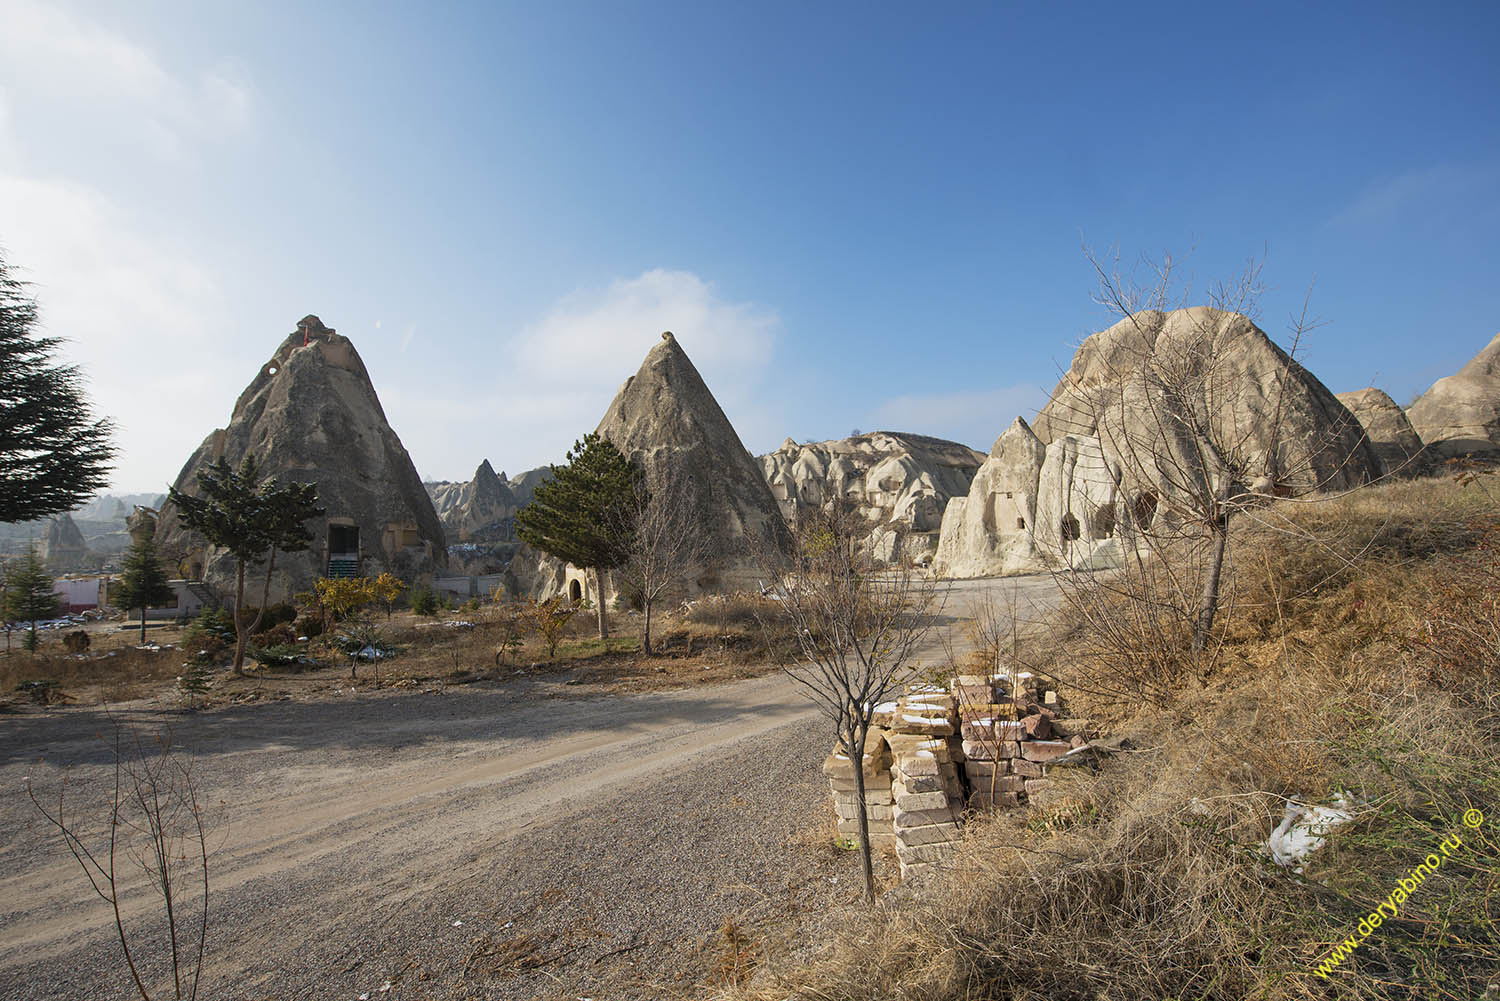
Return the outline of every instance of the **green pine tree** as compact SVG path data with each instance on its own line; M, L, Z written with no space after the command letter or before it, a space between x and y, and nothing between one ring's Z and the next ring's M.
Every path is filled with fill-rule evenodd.
M225 548L236 562L236 590L233 619L237 635L233 669L241 674L248 639L259 627L268 601L276 554L306 550L313 537L304 523L325 513L317 504L316 484L278 483L274 477L261 483L254 455L247 455L237 471L222 456L197 476L197 494L189 494L169 487L170 503L176 507L184 525L203 535L211 545ZM265 560L266 564L263 592L256 615L250 620L244 606L245 579L248 566Z
M533 501L516 515L516 533L524 541L554 557L594 573L598 596L598 622L600 639L608 636L603 574L629 559L631 532L626 529L635 505L639 469L608 440L595 433L575 442L564 466L551 466L552 478L537 486Z
M133 544L123 563L123 575L115 593L115 604L123 609L140 608L141 644L146 643L146 611L148 607L163 605L174 598L174 591L149 539L142 538Z
M4 611L7 620L13 622L30 622L30 629L25 643L28 649L36 649L36 621L55 618L60 612L61 600L55 592L53 580L32 546L24 560L8 574L5 589Z
M63 340L36 333L38 314L35 301L26 294L27 283L12 278L5 261L0 256L0 522L22 522L70 510L108 484L114 449L110 442L112 423L92 415L79 369L53 361Z

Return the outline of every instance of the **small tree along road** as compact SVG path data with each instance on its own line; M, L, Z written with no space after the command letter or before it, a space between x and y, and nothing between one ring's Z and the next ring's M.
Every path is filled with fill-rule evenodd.
M25 294L26 284L13 278L0 257L0 522L21 522L69 511L107 485L114 450L110 443L111 422L91 416L78 368L53 364L52 357L61 339L33 334L38 315L35 302Z
M312 537L304 522L325 513L317 505L316 484L279 483L273 478L260 483L254 455L248 455L237 471L222 456L197 476L199 495L191 495L169 487L170 502L177 508L186 527L203 535L210 544L226 549L236 562L236 589L233 619L237 635L233 667L237 674L242 673L246 644L261 623L269 595L276 553L305 551ZM266 562L265 579L260 604L252 621L244 605L246 567L262 560Z
M682 483L667 479L648 485L646 476L637 477L633 501L624 511L625 518L617 527L621 545L629 553L616 572L624 591L639 600L642 612L642 652L652 654L652 610L664 597L682 588L689 573L706 568L712 555L710 543L695 528L690 505L690 496Z
M54 591L54 582L33 547L21 563L7 575L4 608L6 620L14 622L29 621L30 627L25 643L28 649L36 649L36 621L54 618L60 610L60 598Z
M859 545L869 534L870 526L846 499L838 498L799 526L784 558L776 553L761 553L760 561L771 582L768 591L799 640L798 662L785 670L834 725L839 749L851 760L857 803L865 804L863 756L876 707L903 685L912 671L914 653L930 628L936 597L936 579L920 575L906 560L887 568L878 567L868 547ZM874 902L874 876L867 813L859 810L860 843L867 899Z
M625 530L636 502L636 491L641 472L607 439L592 433L577 442L567 454L567 466L551 466L552 478L536 487L533 501L516 515L517 534L525 542L554 557L594 573L598 603L598 629L601 640L609 635L605 595L605 574L628 560L634 532Z
M1308 301L1288 319L1288 348L1277 347L1255 326L1263 290L1259 263L1252 259L1241 273L1206 290L1207 305L1188 308L1189 295L1173 258L1144 262L1145 280L1089 254L1099 282L1095 298L1120 321L1085 344L1091 353L1087 380L1065 375L1047 409L1054 411L1051 441L1062 431L1097 437L1117 486L1137 492L1133 501L1075 513L1092 521L1104 516L1121 542L1120 564L1112 574L1058 572L1059 584L1097 642L1110 656L1140 660L1128 671L1148 679L1157 698L1169 698L1179 672L1189 664L1204 678L1213 670L1218 646L1216 624L1231 564L1231 526L1244 517L1269 526L1271 501L1290 498L1304 503L1360 482L1364 435L1347 412L1317 421L1318 391L1337 404L1295 361L1304 336L1319 324L1308 316Z
M142 538L135 542L123 562L122 578L116 590L114 600L118 607L128 610L134 608L140 608L140 636L142 645L146 642L146 611L149 607L163 605L174 598L175 593L149 539Z

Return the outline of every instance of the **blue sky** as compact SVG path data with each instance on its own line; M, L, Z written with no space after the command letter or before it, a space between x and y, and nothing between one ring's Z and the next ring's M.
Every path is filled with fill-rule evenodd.
M86 369L98 406L121 424L117 490L161 489L301 316L313 312L356 342L392 422L425 478L466 478L483 457L512 473L553 460L594 423L664 328L676 331L751 450L880 427L953 437L984 449L1016 414L1034 411L1084 335L1107 324L1082 247L1183 255L1202 286L1264 253L1263 327L1276 338L1314 279L1313 310L1327 322L1305 346L1304 362L1336 392L1376 384L1404 403L1477 352L1500 328L1493 301L1500 208L1500 10L1496 4L1039 5L709 4L93 4L0 0L0 249L34 283L47 326Z

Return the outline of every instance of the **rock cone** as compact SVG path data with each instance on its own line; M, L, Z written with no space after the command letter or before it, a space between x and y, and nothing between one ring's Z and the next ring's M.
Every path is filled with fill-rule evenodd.
M751 586L760 575L754 553L757 546L784 539L785 527L776 502L760 470L687 355L671 333L666 333L647 355L638 372L623 383L596 430L629 457L641 463L651 483L674 482L686 493L695 530L707 541L715 565L703 568L691 583L699 591Z
M71 572L87 568L95 561L82 532L69 513L47 518L38 556L48 569L57 572Z
M514 516L521 506L502 475L497 475L487 459L480 464L470 482L427 484L427 488L450 542L510 542L514 536Z
M1380 461L1351 413L1313 374L1291 358L1245 316L1197 306L1165 313L1146 311L1086 338L1033 427L1045 444L1067 433L1097 437L1113 458L1133 441L1165 455L1185 447L1176 434L1163 430L1167 413L1180 404L1164 400L1155 380L1141 377L1148 365L1170 375L1189 370L1190 391L1206 405L1223 436L1252 469L1278 468L1276 491L1297 494L1324 489L1345 489L1379 477ZM1126 470L1149 463L1124 461Z
M1383 475L1409 477L1429 471L1431 463L1424 451L1423 440L1414 429L1406 414L1387 393L1373 387L1336 395L1359 421L1381 462Z
M1500 460L1500 335L1497 336L1456 374L1439 380L1408 409L1407 414L1414 429L1438 460L1466 455Z
M390 569L410 581L446 564L444 530L406 450L387 420L367 372L351 341L308 315L285 340L237 400L228 426L210 434L183 467L174 486L187 494L197 490L196 475L220 455L236 466L253 452L264 475L287 481L315 482L326 516L308 525L314 536L309 551L278 555L272 597L286 598L295 591L308 589L318 575L373 574ZM222 591L232 583L233 561L186 531L170 503L162 509L155 539L164 558L180 561L180 570L189 576L201 576Z

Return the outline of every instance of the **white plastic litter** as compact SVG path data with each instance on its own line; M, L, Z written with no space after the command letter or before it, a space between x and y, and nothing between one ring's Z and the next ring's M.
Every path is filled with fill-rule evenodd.
M1327 834L1337 827L1353 819L1355 804L1348 792L1339 792L1330 805L1312 807L1293 801L1287 804L1283 821L1273 830L1266 843L1266 849L1275 863L1282 866L1296 866L1294 871L1301 872L1301 863L1325 843Z

